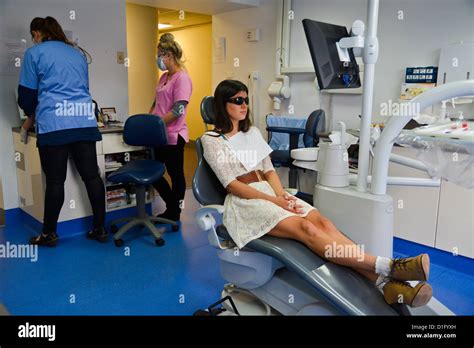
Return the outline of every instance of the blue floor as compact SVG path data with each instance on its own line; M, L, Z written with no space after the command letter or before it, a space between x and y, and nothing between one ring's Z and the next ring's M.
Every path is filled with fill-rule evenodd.
M474 315L474 260L472 259L460 256L454 256L453 254L396 238L394 239L394 257L404 257L412 255L417 255L421 253L429 253L431 264L429 282L433 288L433 295L457 315Z
M195 310L206 307L220 298L220 292L225 282L219 272L219 262L214 248L208 245L207 235L195 226L193 214L198 207L192 196L192 191L187 192L181 232L176 233L169 231L165 233L166 246L156 247L151 236L139 231L135 234L125 235L125 246L117 249L111 241L104 245L78 236L61 239L58 248L39 248L38 262L32 262L28 259L0 258L0 300L11 314L16 315L191 315ZM416 244L396 239L394 245L396 257L411 255L429 251L432 261L430 281L434 289L434 295L457 315L474 315L474 260L452 255ZM0 244L23 244L36 232L31 228L22 224L0 229ZM123 247L130 247L128 257Z
M182 232L167 231L164 236L166 243L163 247L155 246L154 239L145 232L138 231L124 236L125 245L119 249L110 240L106 245L79 236L60 239L60 244L55 248L39 248L38 262L32 262L28 259L0 258L0 300L11 314L16 315L189 315L198 309L205 308L219 299L221 290L225 282L219 272L219 264L215 249L209 246L206 233L199 231L195 225L193 213L198 207L192 198L192 192L188 190L185 204L187 209L182 215ZM36 233L33 229L21 225L0 229L0 243L22 244ZM125 255L124 247L129 247L129 256Z

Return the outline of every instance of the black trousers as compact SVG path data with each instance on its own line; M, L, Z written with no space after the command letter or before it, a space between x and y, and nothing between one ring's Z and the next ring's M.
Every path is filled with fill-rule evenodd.
M97 162L96 143L92 142L81 141L69 144L57 146L43 146L39 147L39 151L41 164L46 177L46 186L43 229L44 234L56 232L58 218L64 202L64 183L66 179L68 158L71 153L77 169L86 187L89 199L93 212L93 222L94 228L99 228L104 227L105 219L105 191L104 184L100 176Z
M169 176L171 180L171 186L164 177L163 177L153 185L165 202L167 206L167 212L173 215L179 215L181 211L180 204L184 198L186 189L186 185L184 171L184 151L185 141L182 137L178 135L178 141L177 145L168 145L155 148L155 159L165 164Z

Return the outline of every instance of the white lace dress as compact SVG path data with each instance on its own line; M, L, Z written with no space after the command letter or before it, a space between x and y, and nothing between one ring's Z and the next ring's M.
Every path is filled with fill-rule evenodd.
M297 216L306 217L311 210L317 210L307 203L299 199L298 202L302 207L302 214L296 214L286 210L267 200L261 199L243 199L232 194L228 194L225 199L224 208L223 222L233 240L239 248L243 248L247 243L264 235L274 228L278 223L288 217ZM227 140L222 136L215 136L218 134L213 132L209 132L201 137L204 153L204 157L211 168L214 172L221 183L225 187L239 176L247 174L248 172L241 163L236 160L227 160L230 159L236 159L231 150L225 143ZM250 186L264 193L272 196L276 196L275 192L267 181L251 183ZM255 170L260 170L265 173L274 169L269 156L268 155L265 159L259 162Z

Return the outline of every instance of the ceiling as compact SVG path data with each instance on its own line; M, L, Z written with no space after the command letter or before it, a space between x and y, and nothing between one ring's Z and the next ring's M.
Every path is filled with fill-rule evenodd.
M160 29L160 32L168 30L174 30L179 28L208 23L212 23L212 16L210 15L192 12L185 11L182 17L183 13L180 13L180 10L172 10L168 9L158 8L158 20L160 24L169 24L173 26L168 29Z
M260 0L127 0L127 2L136 4L168 9L183 10L183 11L211 15L248 8L257 7L260 5Z

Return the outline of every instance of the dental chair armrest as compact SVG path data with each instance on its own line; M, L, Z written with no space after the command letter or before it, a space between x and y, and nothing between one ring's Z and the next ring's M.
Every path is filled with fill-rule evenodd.
M224 205L207 205L197 210L195 214L195 218L198 225L201 230L206 231L216 226L216 221L212 214L216 214L222 216L224 209Z
M280 133L285 133L289 135L290 139L289 144L289 148L290 150L298 148L298 146L300 135L305 133L305 129L303 128L287 127L276 127L270 126L265 129L269 132Z
M214 213L223 214L224 210L224 206L222 205L207 205L198 209L196 213L196 218L203 216L210 213Z
M217 214L221 220L224 210L224 205L207 205L209 206L204 206L198 210L195 214L196 221L199 228L204 231L209 231L208 235L208 239L211 245L219 249L224 250L232 248L235 246L233 242L227 232L224 226L221 225L221 221L217 222L213 214ZM227 238L219 235L221 234L225 234Z
M292 135L298 135L306 133L304 128L284 127L278 127L270 126L265 129L270 132L280 133L284 133Z

